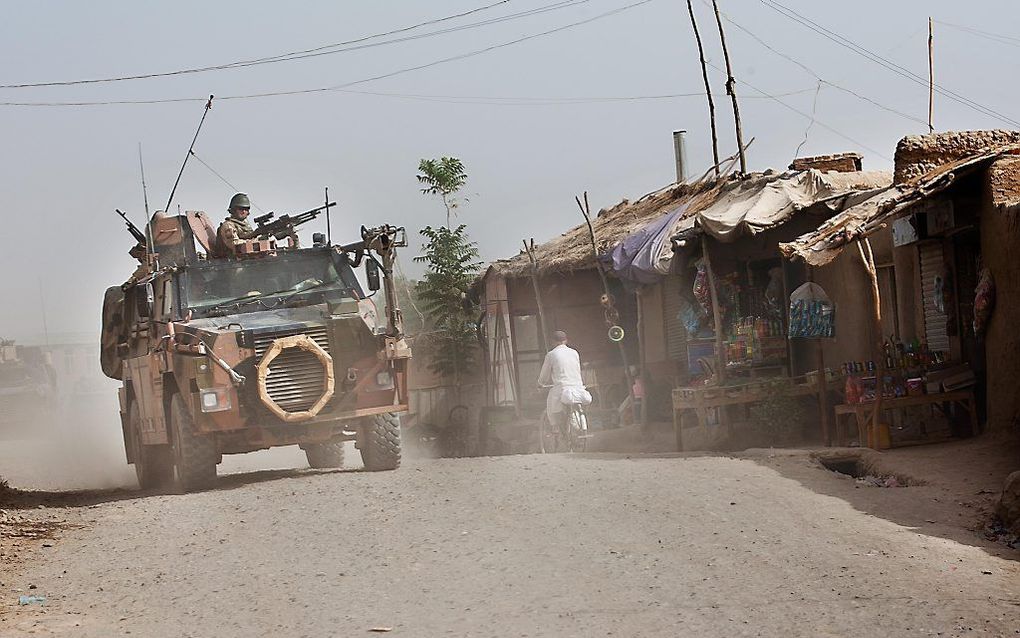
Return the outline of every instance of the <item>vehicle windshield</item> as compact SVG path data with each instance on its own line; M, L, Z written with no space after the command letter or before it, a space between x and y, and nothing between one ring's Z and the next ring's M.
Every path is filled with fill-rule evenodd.
M203 314L222 314L239 311L246 306L269 308L303 302L313 303L338 300L342 298L361 298L361 292L352 270L343 257L330 250L313 250L309 249L275 256L216 263L189 268L185 274L186 299L189 307Z

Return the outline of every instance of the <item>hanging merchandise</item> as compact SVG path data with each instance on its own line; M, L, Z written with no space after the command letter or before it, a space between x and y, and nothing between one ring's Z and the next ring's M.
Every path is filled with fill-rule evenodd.
M768 315L773 318L778 318L782 316L782 293L783 289L782 270L780 267L772 267L768 272L769 278L769 282L766 287L764 296L765 298Z
M835 307L821 286L812 282L808 282L796 289L790 296L790 315L789 338L830 338L835 336Z
M993 278L989 269L986 267L981 269L979 276L979 280L975 290L974 313L974 319L973 326L975 335L979 337L983 335L995 304L995 286Z
M699 312L699 308L686 297L681 295L679 304L680 308L678 318L686 330L688 335L692 337L697 334L701 327L703 313Z
M697 271L694 282L693 291L694 296L706 315L711 314L712 310L711 294L706 266L704 262L699 260L697 264Z

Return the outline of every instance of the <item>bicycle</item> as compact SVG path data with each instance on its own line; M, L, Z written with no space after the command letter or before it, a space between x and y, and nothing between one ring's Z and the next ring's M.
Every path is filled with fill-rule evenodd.
M552 452L586 452L588 438L592 438L588 430L587 414L582 403L563 404L565 409L558 414L557 422L551 432L546 433L542 427L542 452L546 452L545 445L546 436L552 436ZM548 423L547 413L543 412L540 422L541 426Z

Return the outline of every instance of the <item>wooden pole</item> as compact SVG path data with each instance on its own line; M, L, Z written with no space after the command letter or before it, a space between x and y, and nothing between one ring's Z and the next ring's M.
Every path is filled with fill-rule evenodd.
M816 343L817 347L817 367L819 375L818 387L820 413L824 445L828 447L832 445L832 441L829 416L828 391L828 384L825 372L825 367L823 345L822 340L818 339Z
M881 305L879 288L873 252L869 239L865 238L858 242L858 247L863 264L870 280L873 305L872 321L874 333L876 337L874 357L876 372L876 394L870 424L867 429L871 434L875 447L878 447L878 439L884 384L884 377L885 369L882 348Z
M538 281L538 269L537 260L534 254L534 240L532 237L530 245L523 239L524 249L528 256L530 264L531 279L537 306L539 316L541 336L540 341L544 352L548 350L548 327L545 318L544 306L543 304Z
M714 102L711 90L707 69L707 65L704 53L704 49L693 8L692 0L687 0L687 4L693 30L698 48L700 61L709 109L714 165L714 171L717 178L720 174L720 164Z
M647 426L647 391L645 367L645 333L643 315L643 299L642 288L639 287L635 293L635 297L637 305L637 330L639 354L638 365L638 377L641 381L643 395L639 416L642 427Z
M734 119L740 162L740 170L743 175L747 173L746 161L742 137L742 130L738 104L735 88L735 79L733 76L731 62L726 41L721 15L718 6L717 0L712 0L714 10L717 22L727 72L726 91L731 98L734 114Z
M710 291L712 305L715 334L716 382L720 385L725 378L725 357L723 349L723 342L722 319L720 313L718 296L716 288L716 283L710 257L707 237L703 232L702 237L702 249Z
M928 24L928 50L929 72L929 98L928 121L929 133L934 133L933 120L934 79L933 64L933 22L931 17L929 17Z
M826 446L831 446L832 441L829 416L828 411L828 387L827 380L824 373L825 367L822 338L816 339L816 362L819 375L818 386L820 415L822 428L823 441ZM813 268L809 266L807 270L807 280L813 283Z
M602 283L604 293L607 299L612 299L606 276L599 258L595 234L590 216L590 207L588 201L587 190L583 194L584 202L578 196L575 199L587 224L594 262ZM628 395L631 403L632 413L635 400L633 392L633 381L624 344L621 340L617 343L624 370Z

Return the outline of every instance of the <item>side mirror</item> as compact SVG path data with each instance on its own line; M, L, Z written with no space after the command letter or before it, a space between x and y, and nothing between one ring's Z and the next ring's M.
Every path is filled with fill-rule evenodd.
M138 318L151 318L153 315L154 301L154 291L151 282L140 285L136 287L136 309Z
M373 291L377 291L381 288L380 273L378 263L370 257L365 260L365 265L366 277L369 290Z

